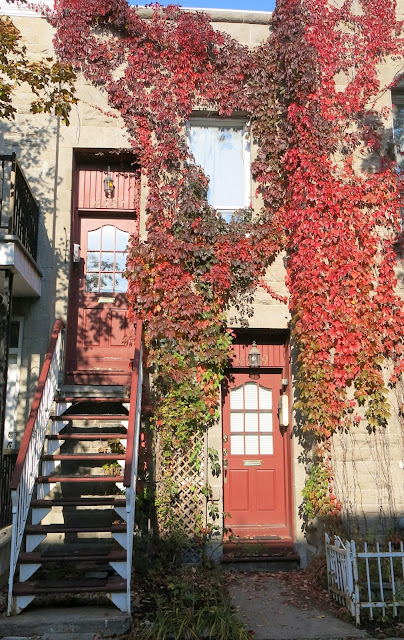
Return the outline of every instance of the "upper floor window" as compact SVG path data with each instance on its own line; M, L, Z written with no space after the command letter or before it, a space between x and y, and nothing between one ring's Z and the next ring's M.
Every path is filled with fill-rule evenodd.
M404 169L404 93L398 94L394 93L392 94L393 132L397 165L402 169Z
M250 154L246 123L239 120L227 119L198 119L194 118L189 124L188 132L190 149L196 161L203 169L209 180L208 200L209 204L219 211L228 223L235 211L250 205Z

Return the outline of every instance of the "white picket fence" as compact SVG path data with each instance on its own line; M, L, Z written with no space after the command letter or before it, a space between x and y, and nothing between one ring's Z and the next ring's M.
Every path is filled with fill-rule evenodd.
M404 607L404 549L403 542L399 542L399 549L394 549L391 541L383 548L379 541L372 545L363 542L363 551L358 551L355 541L342 542L341 538L335 536L332 544L330 537L326 533L325 541L327 564L328 588L334 599L346 607L355 618L356 624L360 623L361 610L367 610L371 621L374 617L374 610L381 609L384 617L388 609L397 617L399 607Z

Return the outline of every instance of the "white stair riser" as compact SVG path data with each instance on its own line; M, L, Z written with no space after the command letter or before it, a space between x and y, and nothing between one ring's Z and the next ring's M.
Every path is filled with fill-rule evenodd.
M29 552L34 551L38 546L46 537L46 535L42 534L27 534L26 537L26 551Z
M111 562L109 563L114 570L124 579L127 580L128 574L128 566L126 561L120 561L118 562Z
M27 581L41 566L41 564L39 563L34 563L30 564L24 564L20 565L20 569L19 573L20 577L20 581L23 582Z
M21 613L34 599L36 595L28 595L26 596L14 596L13 599L13 604L12 608L14 615Z
M39 507L33 507L32 510L32 524L35 525L40 523L51 511L51 507L47 508Z
M130 606L128 603L127 593L107 593L108 598L112 601L115 606L119 608L122 612L129 613L130 611Z

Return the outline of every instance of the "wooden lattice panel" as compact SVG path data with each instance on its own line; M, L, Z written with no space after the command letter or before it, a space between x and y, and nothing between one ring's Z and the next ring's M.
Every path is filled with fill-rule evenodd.
M197 524L204 524L205 500L201 490L205 483L204 436L198 435L194 436L192 445L188 450L178 449L173 452L169 467L162 466L159 454L157 457L156 463L157 477L157 500L168 506L169 514L165 513L165 508L158 516L158 527L160 536L167 536L175 529L179 530L189 537L194 537ZM167 503L166 480L169 480L174 490L171 500ZM161 447L156 447L158 453ZM196 450L197 454L193 455Z

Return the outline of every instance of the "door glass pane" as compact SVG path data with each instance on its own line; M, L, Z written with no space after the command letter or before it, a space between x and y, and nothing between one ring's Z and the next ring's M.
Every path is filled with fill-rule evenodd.
M105 252L101 253L101 271L113 271L114 263L114 254L112 253L103 253Z
M241 410L244 408L243 405L243 387L240 387L236 389L231 389L230 394L230 407L233 411L233 409L237 410Z
M272 455L273 453L273 436L271 435L261 435L260 438L260 453L263 455Z
M124 253L117 253L115 256L115 265L116 271L125 271L126 269L126 254Z
M250 412L245 414L245 431L248 432L258 432L258 413L259 412L255 413Z
M262 413L261 411L260 416L260 431L263 432L272 432L273 427L272 412L266 412Z
M88 252L87 255L87 272L98 271L99 269L99 262L100 256L99 252Z
M231 454L234 455L243 455L244 453L244 439L243 435L231 435L230 439L231 447Z
M114 248L115 234L115 227L111 225L107 225L102 227L102 250L107 251L113 251L115 247Z
M115 291L121 293L123 293L127 291L127 284L128 282L126 278L121 274L116 274L115 279Z
M258 391L256 383L246 383L245 386L245 409L258 409L258 395L257 391Z
M103 292L112 292L113 290L113 274L111 273L103 273L101 274L100 283L100 291Z
M87 247L88 250L98 250L100 249L101 241L101 229L99 229L92 231L88 232Z
M122 251L122 252L126 251L129 239L129 233L127 232L121 231L121 230L117 228L116 231L116 251Z
M272 410L272 390L260 386L259 389L259 397L260 409L263 410L267 409L268 410Z
M86 277L86 290L89 292L97 292L99 289L99 276L98 272L93 274L87 274Z
M232 412L230 416L230 428L232 432L243 432L243 413L236 413Z
M256 435L246 435L245 438L245 451L246 455L258 455L259 451L258 446L258 436Z

